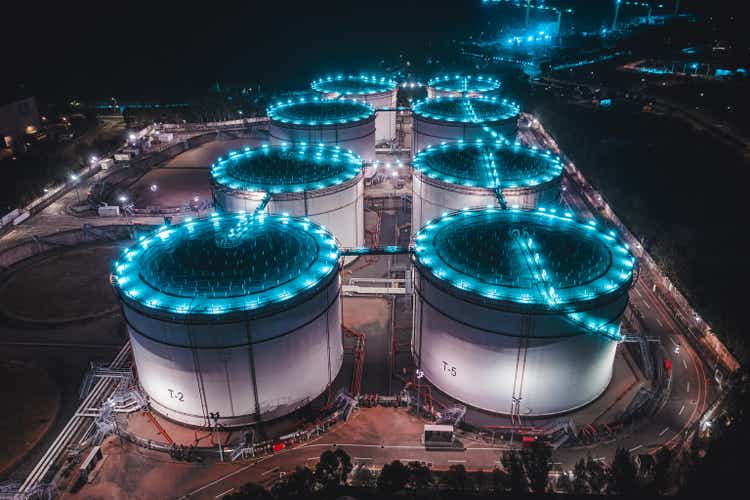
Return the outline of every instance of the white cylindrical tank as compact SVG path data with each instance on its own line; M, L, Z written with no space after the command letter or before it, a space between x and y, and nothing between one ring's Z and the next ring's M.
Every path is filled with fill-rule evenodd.
M367 161L375 161L375 112L373 107L364 102L351 99L320 99L316 97L311 99L303 98L278 103L268 108L268 114L270 118L269 131L272 143L277 145L286 143L295 145L310 144L339 145L343 150L351 150Z
M431 145L435 146L445 142L463 141L469 142L479 139L487 140L499 138L514 141L518 127L517 123L520 111L519 106L509 100L492 97L440 97L432 99L424 99L413 104L413 149L415 153Z
M442 97L474 97L485 96L498 93L501 86L501 81L491 76L485 75L445 74L441 74L431 78L428 82L427 92L429 98Z
M628 289L633 277L634 259L623 242L611 233L598 230L596 223L575 221L570 214L555 211L487 208L455 212L428 223L415 237L415 328L412 345L415 362L431 383L444 393L471 406L491 412L535 416L563 413L585 405L600 396L610 383L617 346L620 340L619 323L628 299Z
M560 158L548 151L541 151L523 146L519 143L510 144L503 140L485 141L479 140L469 143L461 141L426 148L415 157L413 163L413 179L412 226L415 230L431 219L438 217L444 213L471 207L499 206L498 187L507 206L514 208L532 208L557 204L560 193L560 184L563 167Z
M386 76L364 74L356 75L340 75L330 75L317 79L311 83L311 88L320 93L326 98L332 99L341 98L354 99L368 103L376 110L375 124L376 128L376 144L392 141L396 136L396 113L398 82Z
M215 214L210 217L164 226L124 251L114 265L112 284L121 299L139 384L148 396L152 408L170 419L189 425L206 426L215 424L210 414L219 413L218 423L225 426L238 426L274 419L294 411L315 399L329 386L341 367L343 357L339 295L339 251L331 234L304 218L246 214Z
M211 167L213 197L217 208L229 212L254 212L265 203L264 210L269 213L284 213L294 216L303 216L324 227L333 234L342 247L360 247L364 243L363 204L364 191L362 158L338 146L304 145L266 146L258 148L246 148L241 152L231 153L225 158L218 159Z

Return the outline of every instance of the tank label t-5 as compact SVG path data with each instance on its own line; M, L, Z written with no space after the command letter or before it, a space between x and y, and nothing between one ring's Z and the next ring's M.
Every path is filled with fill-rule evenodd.
M445 361L442 361L443 365L443 372L454 377L457 375L457 371L456 367Z

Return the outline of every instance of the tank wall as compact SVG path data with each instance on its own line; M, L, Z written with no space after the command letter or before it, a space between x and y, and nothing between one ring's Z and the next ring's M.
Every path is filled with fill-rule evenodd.
M442 391L469 405L492 412L511 413L515 379L517 393L523 376L520 409L521 415L546 415L566 412L591 402L605 390L611 380L617 342L595 335L579 335L557 338L533 338L528 340L525 367L523 363L516 369L521 337L514 337L480 330L448 316L441 311L449 311L451 315L467 305L459 299L453 298L449 309L444 309L445 305L436 305L418 293L415 300L415 331L412 344L414 356L429 381ZM476 313L493 318L495 329L517 330L521 323L520 315L500 314L488 309ZM537 318L532 316L532 332L538 329ZM420 293L429 285L422 279L419 283Z
M230 426L246 425L257 420L256 407L260 408L262 420L269 420L286 414L306 404L321 394L340 369L343 358L338 282L336 282L336 294L308 323L285 335L263 340L263 326L269 327L277 317L295 314L295 308L267 319L263 323L251 321L249 327L253 340L253 344L207 349L170 345L154 340L130 326L128 329L140 384L148 395L154 408L169 418L191 425L206 425L207 412L220 412L222 424ZM238 322L226 326L244 332L247 341L248 323ZM320 304L330 299L330 290L322 290ZM258 404L254 398L257 386ZM211 334L209 329L203 335Z
M499 90L483 92L471 91L473 92L468 92L450 91L440 90L430 86L428 86L427 91L428 98L447 97L479 97L497 95L499 94Z
M478 139L490 140L494 138L483 129L483 125L453 122L443 122L431 120L426 120L415 114L413 119L414 149L415 154L430 145L435 147L443 142L454 142L460 140L469 142ZM517 119L513 118L500 122L489 123L485 125L510 140L514 140L517 132Z
M344 149L350 150L362 157L366 161L375 161L375 116L370 117L372 118L351 124L347 124L323 126L315 126L297 125L271 120L269 127L270 138L273 145L278 145L283 143L296 144L302 143L313 144L337 145Z
M359 176L356 181L342 188L308 192L306 201L304 193L287 193L273 195L266 208L268 213L286 213L292 216L307 216L312 221L327 228L344 247L362 246L364 240L363 217L363 206L364 186L363 177ZM214 189L214 199L223 210L234 212L241 210L252 211L258 207L263 196L256 196L256 193L230 192Z
M375 125L376 131L375 142L379 144L393 140L396 136L396 112L395 111L376 111ZM386 108L395 108L397 104L397 87L391 91L372 94L358 95L346 95L345 97L349 99L354 99L366 102L375 108L376 110ZM331 99L335 99L342 96L338 93L324 93L324 97Z

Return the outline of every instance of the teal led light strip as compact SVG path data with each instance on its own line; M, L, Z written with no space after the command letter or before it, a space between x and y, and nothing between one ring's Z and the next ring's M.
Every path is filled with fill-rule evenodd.
M311 83L311 88L316 91L324 93L337 93L343 95L367 95L391 91L396 89L398 85L397 81L388 77L372 74L347 75L341 74L328 75L315 80Z
M228 189L252 192L291 193L323 189L344 183L358 176L363 169L363 160L350 150L344 150L340 146L312 145L301 143L293 146L284 144L277 146L262 145L258 148L245 148L240 152L230 152L226 158L220 158L211 165L211 174L215 183Z
M489 92L497 90L501 87L501 81L495 78L484 75L443 74L435 76L428 81L428 86L440 91L451 92Z
M550 311L570 313L573 319L586 323L593 321L576 310L576 305L614 293L629 285L632 279L635 261L626 244L619 239L614 231L601 231L593 220L587 222L576 220L571 213L541 207L535 210L503 209L490 206L480 209L468 209L443 215L425 224L416 235L414 244L415 264L425 272L457 290L476 295L486 300L510 302ZM545 239L568 235L560 244L567 245L576 242L587 243L595 261L591 263L578 263L581 267L561 268L562 262L556 263L559 275L574 273L555 286L547 272L522 271L528 267L520 259L528 259L517 247L508 236L500 254L490 248L477 254L487 262L479 262L470 257L478 249L462 248L463 239L455 241L455 248L445 247L451 236L461 235L462 230L477 233L481 228L488 231L521 230L526 227L538 229ZM533 258L545 269L550 266L544 262L537 242L533 240L529 243ZM614 337L620 334L615 329L592 323L591 327ZM537 282L550 283L545 294L539 294L536 289ZM581 258L576 255L565 255L565 258ZM457 265L456 257L464 264ZM497 273L509 273L505 277ZM485 241L488 246L494 243Z
M267 114L273 120L280 122L298 125L321 126L329 126L354 122L366 119L374 116L375 111L373 107L366 103L355 99L322 99L317 97L311 98L302 97L295 100L280 101L268 107Z
M525 188L537 186L557 179L562 175L563 165L559 157L550 152L526 147L517 142L511 143L503 139L486 141L480 138L472 142L460 141L449 143L443 143L437 146L429 146L417 154L413 161L413 168L427 177L451 184L491 189L499 188L506 189Z
M416 101L412 106L413 113L426 118L444 121L477 124L483 124L506 120L517 117L520 112L520 107L514 102L504 99L480 96L481 97L439 97Z
M306 219L280 215L252 214L240 212L235 214L215 214L201 219L187 219L179 225L165 225L123 251L113 266L112 283L123 301L145 309L179 315L218 315L236 312L252 312L271 305L289 303L305 292L310 292L328 281L338 268L339 251L333 237L326 229Z

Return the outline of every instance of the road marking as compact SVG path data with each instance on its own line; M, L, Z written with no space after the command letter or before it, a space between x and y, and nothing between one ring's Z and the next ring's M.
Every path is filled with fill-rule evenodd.
M659 434L659 436L661 436L666 433L669 429L669 427L665 427Z
M636 287L635 292L640 298L644 298L643 297L640 291L639 291Z
M403 462L401 463L415 462L419 462L423 461L418 458L400 458L399 461Z
M681 345L676 341L674 336L670 336L670 339L674 346L678 347Z
M306 459L307 461L314 460L319 460L319 457L310 457Z
M690 390L690 382L687 382L687 391L689 394Z
M373 460L373 458L367 457L354 457L354 460Z
M467 461L465 460L448 460L449 463L464 463Z
M657 323L658 323L661 328L664 328L664 326L660 319L658 318L656 318Z
M215 496L214 498L221 498L226 495L230 493L235 489L233 488L231 488Z
M643 303L648 309L651 309L651 307L648 301L644 300Z
M678 415L681 415L683 412L685 408L685 407L684 403L678 413Z
M260 476L264 476L270 473L272 473L278 470L278 467L274 467L274 468L268 470L260 474L262 475Z
M681 360L683 361L684 368L687 369L687 364L685 359Z
M629 452L631 453L643 447L643 445L637 445L637 446L630 449Z

